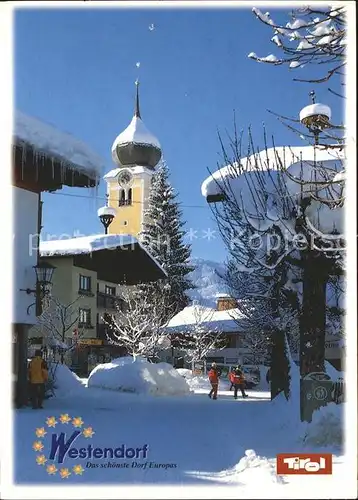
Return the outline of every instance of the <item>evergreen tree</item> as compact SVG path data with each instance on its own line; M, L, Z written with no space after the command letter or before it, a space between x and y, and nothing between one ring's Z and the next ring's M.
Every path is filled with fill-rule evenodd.
M188 305L190 301L186 292L194 287L187 275L194 270L189 261L191 253L190 245L184 242L185 231L183 229L185 223L182 219L182 214L174 190L169 181L169 172L166 164L162 163L157 171L153 174L149 197L149 208L145 211L143 228L140 237L142 243L168 274L168 279L164 283L154 283L144 286L147 293L163 294L163 309L164 323Z

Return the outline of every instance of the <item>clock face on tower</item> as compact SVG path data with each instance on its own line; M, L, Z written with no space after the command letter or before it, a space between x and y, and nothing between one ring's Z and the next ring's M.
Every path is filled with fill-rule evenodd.
M128 170L124 170L120 172L117 179L120 186L123 187L129 186L131 183L133 178L132 173Z

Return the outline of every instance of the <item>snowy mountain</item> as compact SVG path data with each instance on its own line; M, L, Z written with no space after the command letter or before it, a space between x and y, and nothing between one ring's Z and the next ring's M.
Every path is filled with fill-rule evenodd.
M227 293L226 287L219 275L223 274L225 270L225 266L221 263L200 258L191 258L191 265L196 269L188 276L197 288L188 292L188 294L192 300L196 300L201 304L208 307L216 307L216 295L220 293Z

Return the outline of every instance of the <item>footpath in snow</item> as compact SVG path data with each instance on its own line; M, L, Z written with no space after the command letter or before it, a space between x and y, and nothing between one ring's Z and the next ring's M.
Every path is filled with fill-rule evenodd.
M87 386L87 382L67 373L65 385L57 391L57 397L46 401L44 410L23 409L15 412L15 480L18 485L33 484L55 485L60 484L85 485L91 483L131 485L140 484L170 485L175 484L203 486L218 485L228 485L239 487L247 494L260 488L273 489L272 495L283 498L287 495L297 497L303 482L302 476L276 476L276 454L285 452L322 451L334 453L333 476L309 477L311 486L319 488L320 494L309 496L322 498L338 489L345 474L343 452L339 444L324 448L311 444L307 447L299 436L296 419L292 417L292 411L298 410L280 400L271 404L268 391L248 391L249 398L235 400L226 383L222 383L217 401L209 400L206 379L192 381L190 387L196 386L193 392L182 395L163 396L143 393L125 392ZM86 438L82 433L72 446L85 449L87 454L86 458L66 456L62 465L50 460L43 464L36 462L38 455L50 456L52 433L66 432L66 440L76 429L73 424L75 418L83 419L79 430L91 428ZM93 448L142 449L142 454L137 458L111 458L109 450L107 458L89 458L88 445ZM52 474L48 473L46 468L54 462L58 471ZM44 448L35 452L33 448L35 441L41 441ZM54 428L48 427L48 417L54 417L57 422ZM38 437L35 430L43 428L47 431L46 435ZM70 474L62 479L59 469L67 469ZM68 423L61 423L60 419L70 419ZM143 460L143 449L147 449L147 455ZM75 473L74 466L80 466ZM288 415L282 414L284 408Z

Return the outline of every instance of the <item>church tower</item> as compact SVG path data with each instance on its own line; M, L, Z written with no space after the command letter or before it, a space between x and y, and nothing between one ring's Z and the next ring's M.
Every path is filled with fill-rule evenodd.
M108 229L108 234L130 234L137 237L142 229L144 212L148 207L148 201L151 179L155 169L161 158L162 154L159 142L146 128L141 118L139 100L139 82L136 82L136 92L135 113L129 125L115 140L112 146L112 157L117 167L105 175L104 179L107 183L107 190L108 206L112 208L115 215L113 220Z

